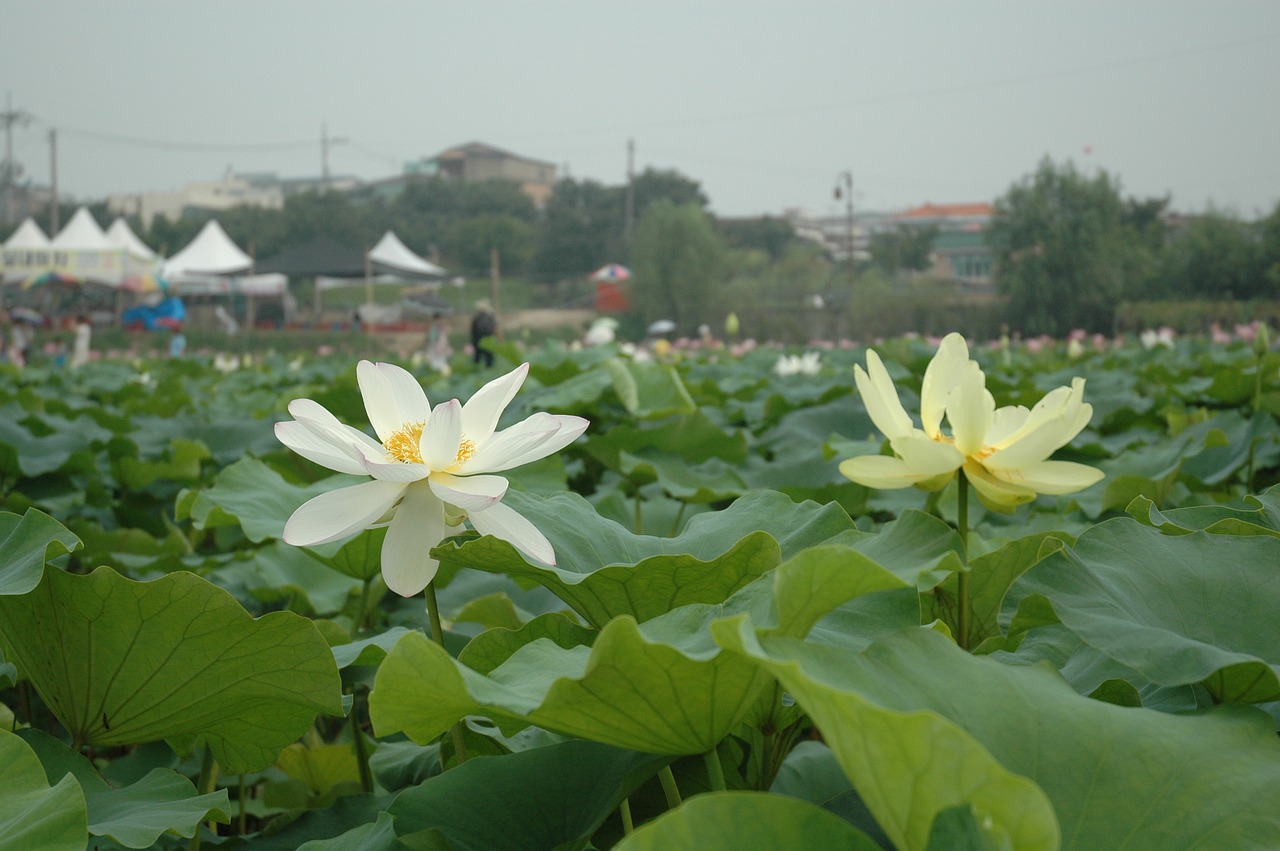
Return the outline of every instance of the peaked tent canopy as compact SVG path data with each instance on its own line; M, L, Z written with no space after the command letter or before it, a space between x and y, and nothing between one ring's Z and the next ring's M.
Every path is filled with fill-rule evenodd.
M115 248L107 238L105 233L86 207L79 207L67 224L51 241L49 247L56 250L77 251L109 251Z
M23 250L48 248L50 241L44 232L34 220L27 217L2 245L5 250Z
M392 231L388 230L375 246L369 252L368 257L375 268L398 274L430 278L441 278L448 275L447 270L419 256L406 247Z
M252 259L231 240L215 219L211 219L188 245L171 257L163 264L162 275L170 280L185 275L231 275L246 272L253 266Z
M155 252L137 237L123 217L117 217L106 231L106 237L113 246L124 250L133 257L144 260L153 260L157 259Z

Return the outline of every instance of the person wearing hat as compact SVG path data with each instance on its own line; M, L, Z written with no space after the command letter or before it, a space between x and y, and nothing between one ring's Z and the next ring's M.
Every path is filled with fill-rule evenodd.
M474 363L490 368L494 362L494 355L489 349L481 346L481 342L486 338L494 336L497 330L497 322L491 303L488 299L483 299L475 303L476 311L471 322L470 331Z

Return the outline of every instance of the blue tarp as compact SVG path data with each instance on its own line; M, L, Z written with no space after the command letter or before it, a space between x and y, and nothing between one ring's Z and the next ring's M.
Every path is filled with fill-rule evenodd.
M141 324L147 330L180 328L185 318L185 308L181 299L175 295L162 300L154 306L143 305L128 309L124 312L122 317L125 325Z

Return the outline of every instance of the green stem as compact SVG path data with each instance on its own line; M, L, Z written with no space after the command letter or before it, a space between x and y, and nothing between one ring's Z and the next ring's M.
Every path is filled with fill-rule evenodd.
M202 794L210 794L216 789L217 775L217 766L210 749L206 744L203 751L201 767L197 783L197 793ZM188 851L199 851L202 843L202 836L198 828L188 844ZM216 826L211 826L210 830L216 832Z
M639 488L637 488L635 495L635 507L634 511L635 517L635 534L638 535L642 534L642 512L641 508L642 502Z
M658 775L667 803L669 809L673 810L681 806L682 800L680 793L673 774L671 770L670 765L666 765L659 771Z
M965 650L969 650L969 608L968 505L969 501L968 484L964 471L960 470L958 474L958 494L957 525L962 547L963 568L957 577L958 582L957 605L957 640L960 647Z
M356 621L356 631L359 632L364 629L372 581L372 577L363 580L358 605Z
M441 648L448 652L444 642L444 634L435 587L433 583L427 585L425 592L428 615L433 639ZM467 758L464 735L461 720L451 728L451 735L458 764L464 763Z
M246 787L244 774L239 775L238 792L238 808L237 835L243 835L247 833Z
M681 501L681 503L671 530L669 537L675 537L679 531L682 518L687 506L687 502Z
M707 769L709 784L712 791L726 791L725 780L721 763L719 758L717 749L714 748L704 753L704 759Z
M373 779L368 761L369 757L359 719L362 703L361 694L358 690L353 696L353 706L349 717L354 750L356 755L361 787L362 791L367 794L373 792Z
M624 831L624 835L629 835L634 831L634 826L629 802L629 798L624 798L620 804L619 809Z

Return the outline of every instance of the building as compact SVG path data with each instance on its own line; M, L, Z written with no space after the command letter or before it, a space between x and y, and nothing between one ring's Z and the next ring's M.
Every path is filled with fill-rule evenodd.
M447 149L431 157L406 164L405 175L438 176L445 179L472 182L496 179L518 182L522 191L540 208L545 205L554 190L557 179L557 167L552 163L520 156L480 142L472 142Z
M188 212L215 213L239 206L250 206L271 209L281 209L287 196L302 192L328 189L345 190L359 185L359 180L349 176L330 178L281 178L269 172L237 174L229 167L220 180L187 183L182 190L167 192L122 193L108 196L107 203L109 211L122 215L138 215L144 227L149 228L155 217L161 214L172 221Z
M986 233L995 209L989 202L941 205L929 203L893 215L892 221L895 227L937 228L933 244L933 261L929 273L936 277L952 280L965 287L981 291L989 289L993 279L994 257L986 241Z

